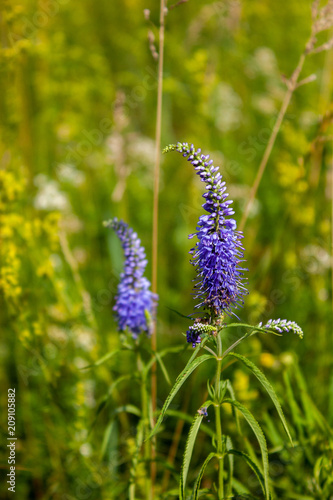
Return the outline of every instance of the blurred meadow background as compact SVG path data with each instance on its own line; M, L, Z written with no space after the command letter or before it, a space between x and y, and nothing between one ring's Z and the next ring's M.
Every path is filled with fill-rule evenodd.
M124 353L92 369L83 369L120 345L112 308L123 261L119 240L101 223L114 215L125 220L138 232L149 258L147 277L151 276L154 146L156 117L159 4L150 0L97 1L45 0L3 0L1 9L0 96L1 129L0 203L1 433L1 498L79 500L126 498L130 467L135 446L137 416L122 412L114 419L114 408L138 400L137 388L125 382L113 389L105 406L100 406L115 379L133 369L133 359ZM304 330L303 342L293 335L281 337L257 335L240 350L259 365L273 384L282 403L296 446L290 448L269 400L246 370L235 363L226 370L240 399L254 411L266 434L270 455L272 484L277 499L333 499L333 454L332 229L333 53L329 50L307 56L300 79L316 75L294 92L244 229L249 292L239 318L252 324L280 317L296 321ZM166 18L162 130L162 146L184 140L210 154L223 174L240 223L260 162L287 89L284 80L292 74L311 32L311 1L278 2L271 0L189 1L169 10ZM159 349L183 343L188 321L172 310L188 315L193 311L192 284L194 273L187 254L193 244L188 240L202 211L202 187L192 168L177 154L162 156L160 187L157 340ZM169 469L157 463L156 498L175 498L181 458L189 423L169 415L157 446L157 458L169 461ZM16 387L17 449L16 494L7 492L7 388ZM172 411L194 414L203 400L207 379L214 376L208 366L191 378L192 389L187 388L173 401ZM237 463L236 476L240 493L260 496L255 478L242 462ZM164 357L172 382L182 369L190 355L186 352ZM201 436L189 473L192 481L209 440ZM170 388L158 368L158 407L162 404ZM244 442L252 455L254 439L245 429ZM325 43L333 34L326 31L318 35L318 43ZM233 432L232 416L225 412L226 428ZM204 479L206 488L211 488L214 474ZM138 498L145 498L138 482Z

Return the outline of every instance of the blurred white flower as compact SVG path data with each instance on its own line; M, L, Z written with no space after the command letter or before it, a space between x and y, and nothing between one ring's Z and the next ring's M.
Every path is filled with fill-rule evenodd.
M76 187L80 186L85 180L85 174L74 166L70 164L61 164L57 166L57 171L58 177L60 181L66 182Z
M281 80L277 62L276 57L274 53L270 48L266 47L260 47L245 61L245 71L246 75L250 78L254 78L261 75L265 76L269 80Z
M276 106L274 101L275 100L270 97L266 95L254 95L252 98L252 103L254 108L261 112L261 113L271 115L269 114L274 114L276 111Z
M301 113L299 119L300 124L302 128L309 128L319 123L320 116L312 111L308 110Z
M72 332L73 339L76 345L86 351L91 351L94 346L95 346L96 342L93 331L85 326L81 326L77 325L71 329L71 334Z
M80 452L83 456L88 457L92 454L92 448L90 444L91 443L83 443L80 448Z
M278 73L278 69L276 57L274 53L270 48L266 47L260 47L255 50L254 56L254 61L256 65L258 72L268 76L271 76Z
M68 340L68 335L65 329L59 327L55 325L50 325L47 330L47 333L50 339L59 342L66 343Z
M115 163L119 162L122 163L123 161L125 141L123 135L117 131L113 131L111 135L108 136L106 140L107 154L107 158L110 163Z
M223 132L235 130L240 126L242 115L241 109L242 107L242 101L239 95L235 92L231 86L225 83L219 83L212 97L210 105L210 114L212 113L215 118L216 127Z
M324 274L331 266L331 257L329 253L323 248L318 245L311 244L313 245L307 245L302 251L302 256L305 262L305 267L307 272L311 274Z
M128 138L128 152L131 159L141 163L148 167L152 168L154 164L155 154L155 141L145 136L137 134L130 134Z
M60 190L57 182L48 178L48 177L42 174L40 174L35 177L34 182L39 189L36 196L35 195L34 204L35 208L41 210L56 210L63 211L69 208L70 204L68 199L66 195Z
M82 358L80 357L75 357L74 360L74 365L79 369L81 369L87 366L88 362Z

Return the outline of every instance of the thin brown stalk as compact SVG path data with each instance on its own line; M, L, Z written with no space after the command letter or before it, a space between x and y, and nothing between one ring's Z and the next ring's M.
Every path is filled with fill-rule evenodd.
M305 59L309 54L313 54L321 50L321 48L315 48L316 36L320 31L324 29L321 22L324 20L323 12L319 10L319 1L315 0L312 5L312 19L311 34L309 39L294 71L289 79L285 79L287 90L278 115L258 169L257 174L250 192L250 195L243 214L239 228L242 232L247 220L265 170L282 123L289 105L291 99L295 90L300 86L310 82L314 79L312 75L299 82L299 77L304 65ZM322 50L328 50L331 46L331 40L324 44ZM326 24L329 28L328 20Z
M332 151L331 169L331 211L332 209L331 218L331 260L331 265L332 293L331 291L332 297L332 315L333 313L333 153ZM333 151L333 139L332 141L332 149Z
M153 293L157 293L157 276L158 254L158 222L159 200L159 187L160 169L161 147L162 106L163 80L164 37L165 4L165 0L160 0L160 15L159 38L158 73L157 104L155 144L154 190L153 207L152 254L152 289ZM151 376L151 384L152 412L155 416L157 395L157 385L156 362L152 365ZM152 440L152 459L151 466L152 496L153 494L154 482L156 475L156 465L154 459L156 454L155 449L155 440ZM151 342L152 351L155 353L157 348L156 329L156 320L154 320Z
M240 231L243 231L255 198L261 180L269 159L279 131L293 94L297 87L298 79L304 64L306 56L306 51L301 56L297 66L294 71L291 77L287 82L287 90L282 105L273 128L261 161L255 180L251 189L250 195L243 214L239 227Z

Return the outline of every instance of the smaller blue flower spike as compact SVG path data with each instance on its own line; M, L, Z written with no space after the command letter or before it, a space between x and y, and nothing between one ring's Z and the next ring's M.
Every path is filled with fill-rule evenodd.
M197 277L195 281L194 292L195 297L200 302L194 307L206 310L211 318L221 317L224 313L231 314L233 309L243 305L242 297L248 293L244 285L243 269L239 264L244 261L243 248L241 242L243 236L242 232L236 230L236 222L231 216L235 213L231 207L232 201L227 199L226 187L218 167L214 167L213 160L209 160L209 155L201 154L201 149L195 150L194 146L186 143L178 143L167 147L162 152L176 151L182 154L194 167L197 174L206 185L206 191L203 195L205 201L202 206L206 213L200 217L197 226L197 232L189 236L190 238L196 235L198 241L191 251L193 258L191 262L196 267Z
M216 327L213 326L208 324L202 323L199 322L201 321L197 321L192 325L190 326L186 333L187 337L187 342L192 344L192 347L195 348L197 344L200 344L202 340L202 336L206 334L216 334Z
M275 320L270 319L264 326L261 321L258 325L258 326L264 329L268 329L276 331L278 333L282 334L285 332L289 333L288 332L296 334L302 339L303 337L303 332L301 328L298 324L292 321L283 320L279 319Z
M105 223L105 226L111 228L115 231L121 242L125 257L124 270L121 274L116 297L114 309L118 325L119 331L128 331L132 334L133 338L137 338L140 333L144 332L151 335L151 322L150 318L155 316L158 296L150 291L150 282L143 276L147 263L145 252L140 240L135 232L126 223L115 218Z

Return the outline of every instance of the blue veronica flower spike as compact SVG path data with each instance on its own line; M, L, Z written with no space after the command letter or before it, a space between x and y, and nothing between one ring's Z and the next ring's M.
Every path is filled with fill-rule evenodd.
M197 269L197 278L195 279L194 294L199 303L194 307L208 311L210 317L217 318L226 313L230 315L233 309L243 305L242 297L248 293L244 285L245 278L243 276L245 269L239 266L244 260L244 250L241 243L243 236L242 232L236 230L236 222L231 216L235 213L231 207L232 201L227 199L226 186L218 167L214 167L213 160L209 160L209 155L201 155L201 149L195 150L194 146L186 143L177 143L177 145L170 145L162 152L176 151L182 154L194 167L197 174L206 185L206 191L203 195L205 201L202 206L206 213L199 218L196 233L189 236L190 238L196 235L198 240L195 246L190 252L193 257L191 262ZM188 332L189 341L193 340L193 332Z
M302 339L304 335L302 330L300 326L296 323L295 322L284 319L283 320L279 319L274 320L270 319L267 323L263 325L261 321L258 325L261 328L273 330L280 334L283 334L284 332L289 333L293 333L297 335Z
M126 223L115 218L105 223L105 226L111 228L115 231L121 242L125 257L124 270L121 274L116 297L114 309L118 325L119 331L128 331L132 334L133 338L137 338L140 333L144 332L150 335L152 322L150 318L155 316L158 296L150 291L150 282L143 276L147 263L145 252L140 240L135 232Z

